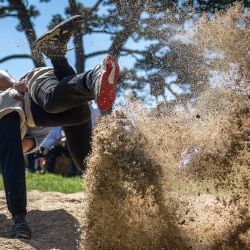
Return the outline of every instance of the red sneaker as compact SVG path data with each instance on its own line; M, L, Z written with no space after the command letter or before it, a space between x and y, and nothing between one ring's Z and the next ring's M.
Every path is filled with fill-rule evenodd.
M98 108L103 112L111 110L113 106L114 102L116 98L116 93L117 83L119 76L120 71L119 66L116 60L113 56L109 54L103 61L103 62L95 67L92 73L92 77L94 86L95 97Z

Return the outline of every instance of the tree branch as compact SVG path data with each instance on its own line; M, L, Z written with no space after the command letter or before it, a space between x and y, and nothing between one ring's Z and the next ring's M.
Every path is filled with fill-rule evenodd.
M17 17L17 14L11 14L3 13L5 14L0 14L0 18L11 17Z
M121 51L128 39L133 33L136 29L142 13L144 9L144 6L146 2L146 0L141 0L136 3L136 0L133 8L133 12L131 15L131 11L128 15L127 20L130 20L126 22L124 28L120 33L119 31L115 37L114 36L113 42L110 48L111 53L117 57L119 56Z
M18 10L13 6L6 6L4 7L0 7L0 11L1 15L0 13L0 18L9 17L17 17L17 14L12 14L11 11Z
M17 8L13 6L7 6L5 7L0 7L0 11L6 11L17 10Z
M86 59L97 56L105 54L110 53L110 50L101 50L99 51L95 51L97 52L90 53L86 55L85 56ZM128 54L135 54L146 55L146 51L135 50L129 49L123 48L125 49L121 49L120 53L125 52Z
M84 47L83 32L81 28L79 26L76 31L74 35L75 54L76 64L76 69L78 74L83 73L85 69L85 60L84 53L85 55ZM77 1L75 0L69 0L69 9L70 13L72 16L78 14L79 14L79 10Z
M20 22L21 27L25 34L27 39L28 40L32 55L33 61L36 67L41 67L45 66L45 64L41 53L36 50L35 47L36 35L30 16L26 7L24 4L24 1L20 0L8 0L9 4L10 7L16 9L17 11L17 16Z
M90 34L95 33L100 33L105 34L114 35L117 33L103 30L94 30L90 32L92 33Z
M124 48L123 49L122 48L120 52L126 52L128 54L133 54L146 55L147 53L147 51L140 50L136 50Z
M2 63L12 59L25 59L29 58L27 59L32 59L32 56L28 54L12 54L14 55L7 56L1 59L0 58L0 63Z
M80 73L84 72L85 68L85 63L86 57L83 55L85 54L84 45L83 35L85 35L86 31L86 26L84 29L78 28L75 33L74 36L75 51L76 65L77 73ZM80 13L79 12L78 4L77 0L68 0L69 4L69 10L71 15L75 15ZM97 10L99 6L102 2L104 0L98 0L94 6L88 12L84 12L84 17L86 23L90 18L93 12Z
M90 53L86 55L85 56L86 59L96 56L97 56L109 53L109 50L100 50L102 51L98 51L91 53Z
M169 85L165 85L165 86L170 93L176 98L177 96L177 94L171 89Z
M90 9L90 12L91 14L98 9L100 4L104 1L102 0L98 0L94 6Z

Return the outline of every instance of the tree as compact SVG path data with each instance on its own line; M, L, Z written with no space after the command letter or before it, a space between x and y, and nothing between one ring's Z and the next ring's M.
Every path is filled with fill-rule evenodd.
M142 39L155 42L148 45L145 50L137 52L135 67L131 70L127 70L126 73L131 75L133 80L124 78L124 85L136 90L141 89L146 85L150 86L150 92L151 96L155 96L157 101L159 96L162 96L166 106L167 105L183 104L186 105L188 100L198 95L208 85L208 72L202 56L194 44L190 41L182 41L176 37L185 29L187 21L193 20L195 12L190 10L187 6L184 8L179 8L174 1L166 3L165 1L152 2L147 10L147 14L140 21L140 28L132 37L136 43ZM168 99L169 96L173 97L172 98L171 104ZM144 100L148 96L143 96ZM133 93L138 93L138 90Z
M17 17L20 23L19 24L17 28L19 30L24 32L28 41L30 47L31 53L31 55L11 55L1 59L0 62L3 62L7 60L19 58L32 58L33 61L35 66L38 67L45 66L44 61L41 54L34 48L34 44L36 39L36 33L32 24L31 19L32 15L34 17L38 15L39 13L33 5L29 6L30 7L25 6L24 1L20 0L12 0L4 1L6 0L1 0L1 1L4 5L0 7L0 18L9 17Z
M231 5L234 1L178 1L178 6L176 1L154 1L148 6L147 13L140 20L139 29L132 37L134 41L140 41L142 38L148 41L153 41L145 50L137 53L135 65L132 70L126 70L126 74L131 76L123 79L123 86L134 89L134 93L141 97L140 90L146 85L150 86L150 94L156 97L156 102L159 96L163 97L161 100L168 106L182 105L188 107L189 100L199 95L209 85L209 75L208 66L198 46L192 41L182 35L187 29L186 27L192 23L204 10L211 14L216 10L222 10ZM145 94L141 99L150 99ZM249 6L249 1L245 1L245 6ZM166 98L172 96L171 102Z
M195 0L190 0L185 4L189 4L196 8L197 11L208 11L213 12L217 10L222 10L230 6L234 3L240 1L232 0L208 0L210 1L204 0L199 0L193 1ZM247 7L249 7L250 5L250 1L248 0L243 0L242 3L243 4Z
M204 11L212 12L216 9L223 9L236 1L230 0L214 1L192 0L185 1L173 0L129 0L125 1L117 0L97 0L93 6L87 8L84 4L84 1L68 0L68 7L66 8L64 16L58 15L53 16L51 21L47 27L51 28L70 15L81 14L84 18L84 24L83 28L79 29L74 36L74 43L76 67L77 72L80 73L85 70L86 61L90 58L108 53L112 53L118 57L128 56L129 55L136 59L133 69L124 69L121 78L121 88L126 89L131 89L137 94L145 85L150 85L151 89L151 94L157 97L162 95L166 103L168 102L166 93L174 97L173 104L181 102L185 103L189 99L196 96L200 91L206 87L208 75L206 70L206 66L201 55L193 43L181 42L175 39L185 27L190 22L200 13ZM0 63L7 60L24 57L33 59L35 66L42 66L44 63L41 54L34 50L34 42L36 38L36 34L33 26L31 20L40 14L38 9L34 6L29 4L29 0L0 0L1 5L0 12L0 19L9 16L16 17L20 22L18 29L25 32L27 38L31 49L31 55L11 55L4 58L0 59ZM87 53L84 43L84 36L92 34L108 34L112 42L110 46L103 50ZM130 39L138 44L138 48L128 47L126 42ZM145 43L146 40L148 45L144 49L140 49L140 45ZM105 8L105 15L99 12L100 7ZM40 0L40 2L49 2L49 0ZM249 5L249 1L244 1L245 5ZM193 8L192 12L189 7Z

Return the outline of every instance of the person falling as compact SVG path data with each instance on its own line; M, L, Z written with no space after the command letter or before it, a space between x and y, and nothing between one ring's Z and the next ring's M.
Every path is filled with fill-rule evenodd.
M24 238L29 239L31 236L31 230L25 218L27 213L27 206L25 172L24 158L23 153L30 153L35 151L39 147L50 132L51 127L62 126L64 130L70 152L74 162L78 168L83 169L83 160L89 152L91 135L91 115L88 102L92 100L96 101L97 105L101 112L106 113L111 110L116 98L116 89L119 76L119 66L114 55L108 54L104 60L93 69L81 74L77 74L69 64L65 56L67 49L67 44L74 33L83 24L83 18L79 14L66 20L58 25L53 29L47 32L36 41L36 49L45 54L51 61L53 68L46 67L36 68L29 72L17 82L10 76L1 70L0 75L0 116L0 162L3 177L8 209L13 217L14 224L11 231L11 237L16 238Z

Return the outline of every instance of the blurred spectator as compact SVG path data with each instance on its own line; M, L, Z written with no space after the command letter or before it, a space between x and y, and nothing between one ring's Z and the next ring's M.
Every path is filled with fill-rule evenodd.
M29 172L35 172L37 171L41 173L45 172L45 166L48 172L51 172L65 174L69 176L75 176L79 174L79 172L72 159L68 150L64 132L62 127L54 127L42 145L41 144L41 149L34 153L27 155L28 161L28 168ZM92 128L96 126L97 118L101 115L99 110L89 103L91 111Z
M46 161L44 155L44 148L42 147L34 153L34 167L35 171L36 171L43 174L44 173L46 173Z
M55 168L56 160L56 158L64 153L64 148L63 146L64 142L62 142L62 128L60 127L54 127L49 134L42 146L44 148L43 155L48 157L47 160L47 171L49 172L53 172Z

